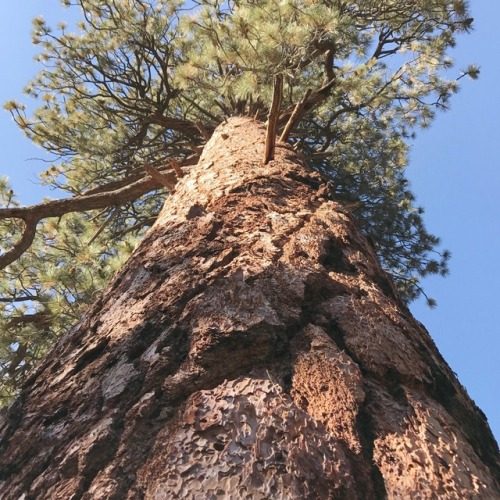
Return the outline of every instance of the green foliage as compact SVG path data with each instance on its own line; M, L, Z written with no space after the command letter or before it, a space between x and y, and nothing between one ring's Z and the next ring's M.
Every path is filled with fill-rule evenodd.
M23 105L10 100L5 106L28 137L54 155L54 163L41 176L42 183L73 195L125 185L141 177L143 163L160 166L172 159L182 162L199 154L207 135L227 116L244 113L265 120L271 100L273 75L281 72L286 79L280 127L284 126L297 102L310 90L304 112L289 139L334 186L339 200L360 202L355 214L366 234L371 238L386 269L393 274L406 301L421 294L420 279L429 274L446 274L449 252L438 253L439 240L427 231L404 174L408 144L418 127L428 127L437 110L447 108L462 76L478 77L479 69L472 65L454 79L449 77L453 62L446 53L454 46L456 34L472 28L464 0L232 0L224 2L216 0L62 0L63 5L80 7L83 19L72 32L62 22L55 32L40 17L33 21L33 42L39 46L42 70L25 91L41 103L31 114ZM40 221L36 238L29 250L0 273L0 365L6 397L13 392L26 372L61 333L82 316L83 311L128 256L135 243L154 220L162 201L155 190L129 203L109 206L105 211L83 211ZM1 252L8 251L23 233L17 220L0 218ZM0 179L0 202L3 207L15 206L15 198L6 181Z

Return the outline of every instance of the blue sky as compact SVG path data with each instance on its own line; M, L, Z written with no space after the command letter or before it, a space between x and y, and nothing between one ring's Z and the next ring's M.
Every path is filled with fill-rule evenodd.
M485 413L496 436L500 440L500 370L499 308L500 288L500 164L498 148L500 144L500 60L498 54L498 20L500 16L500 2L489 0L473 0L470 5L476 28L471 35L461 37L454 53L458 68L465 68L470 62L481 65L481 78L477 81L463 80L462 90L452 101L452 111L439 115L430 129L419 133L412 149L409 176L418 201L426 210L425 220L429 230L442 238L443 246L452 251L451 272L448 278L428 278L424 284L428 294L438 300L438 309L429 310L423 301L411 305L416 318L426 326L441 352L471 396ZM0 20L0 67L4 76L0 81L0 103L10 99L25 100L20 90L38 70L32 58L37 49L30 45L31 18L41 14L54 25L68 16L68 12L60 7L58 0L22 0L3 10ZM48 193L37 186L34 173L43 169L42 161L32 158L43 158L43 151L31 144L16 127L7 112L2 110L0 114L0 147L2 152L0 175L7 175L24 203L35 203Z

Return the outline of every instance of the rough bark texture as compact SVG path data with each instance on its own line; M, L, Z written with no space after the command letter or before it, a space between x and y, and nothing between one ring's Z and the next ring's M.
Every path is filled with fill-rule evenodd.
M207 146L198 167L180 181L177 191L169 198L158 221L100 299L56 347L30 379L20 397L0 418L0 495L1 499L248 498L432 499L500 498L498 448L485 420L440 355L425 329L410 316L349 214L329 198L328 187L284 144L277 148L275 160L263 167L265 129L247 118L234 118L217 130Z

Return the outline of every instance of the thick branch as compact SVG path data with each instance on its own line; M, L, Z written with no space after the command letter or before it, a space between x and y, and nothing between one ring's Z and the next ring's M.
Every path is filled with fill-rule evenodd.
M20 343L18 348L13 358L10 362L8 367L7 370L6 370L9 376L12 376L15 372L17 368L25 358L25 357L27 353L27 347L24 343Z
M166 117L162 115L156 115L151 118L152 123L162 126L168 129L175 130L189 134L196 133L197 135L201 133L196 125L196 124L188 120L184 120L176 118ZM213 132L213 129L210 131Z
M23 220L25 227L21 238L12 249L0 256L0 269L4 268L20 257L31 245L36 234L36 225L40 220L50 217L58 217L73 212L80 212L104 208L115 205L119 205L133 201L164 183L150 177L145 177L120 188L91 194L85 194L61 200L56 200L27 207L0 208L0 219L15 218ZM171 171L166 174L161 174L163 179L167 179L174 187L176 180L175 173Z
M333 66L334 62L334 51L330 49L328 51L326 55L325 66L325 78L324 85L327 85L328 83L333 81L335 77Z
M170 163L170 165L174 170L177 177L179 179L185 175L185 173L182 169L180 164L177 160L173 159L172 159Z
M24 227L23 234L20 240L14 245L12 249L0 256L0 269L2 269L20 257L31 245L35 237L37 222L40 220L37 216L37 212L35 209L33 212L27 213L22 216L16 217L24 220ZM0 218L3 214L2 213L3 210L12 210L10 209L2 209L0 212ZM7 218L7 216L1 218Z
M13 326L29 324L41 325L46 324L50 322L50 317L47 313L43 312L39 312L31 314L25 314L21 316L10 317L8 320L8 325Z
M182 177L189 171L189 167L197 164L199 159L199 154L194 154L179 162L176 160L170 160L163 166L158 166L157 169L161 173L165 171L169 172L173 168L176 172L178 178ZM86 192L85 195L95 194L112 191L129 185L134 182L144 178L144 174L142 171L141 174L136 176L118 180L92 189Z

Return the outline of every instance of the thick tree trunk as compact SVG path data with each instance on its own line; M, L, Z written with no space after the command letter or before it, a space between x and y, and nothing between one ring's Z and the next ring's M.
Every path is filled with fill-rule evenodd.
M498 448L481 411L477 409L438 352L425 329L411 317L349 214L329 198L328 187L284 144L277 148L275 160L262 166L265 131L256 121L235 117L216 131L195 170L180 181L177 191L169 198L158 220L119 275L76 327L68 332L27 383L20 397L1 417L0 497L4 499L245 498L385 498L500 498Z

